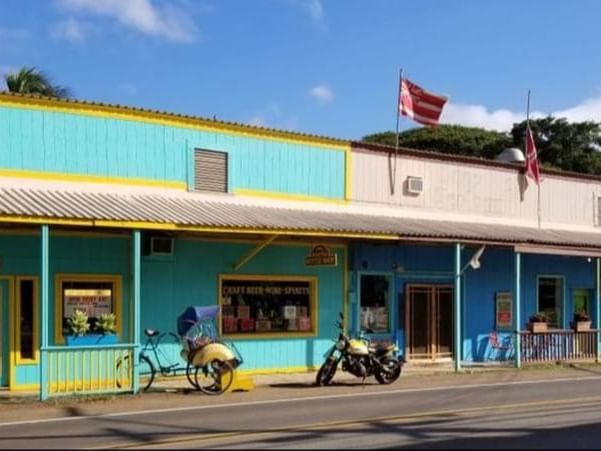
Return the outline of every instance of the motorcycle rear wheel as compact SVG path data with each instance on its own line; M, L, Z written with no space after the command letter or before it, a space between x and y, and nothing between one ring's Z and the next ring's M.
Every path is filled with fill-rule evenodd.
M336 360L328 359L323 363L318 372L316 378L316 386L325 386L329 385L333 378L336 372L337 368L337 364Z
M401 373L402 368L402 364L399 360L393 357L384 357L380 362L381 365L389 371L380 370L376 371L374 375L377 381L381 384L390 384L396 381L399 377Z

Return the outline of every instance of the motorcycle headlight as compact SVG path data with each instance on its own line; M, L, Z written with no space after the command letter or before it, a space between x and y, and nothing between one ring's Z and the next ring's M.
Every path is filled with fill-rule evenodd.
M341 351L344 350L345 346L345 342L342 340L338 340L335 345L337 350Z

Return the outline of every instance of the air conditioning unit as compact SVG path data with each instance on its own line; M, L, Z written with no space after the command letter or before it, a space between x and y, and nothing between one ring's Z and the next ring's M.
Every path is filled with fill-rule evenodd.
M150 239L150 255L172 256L174 251L174 239L170 237L152 236Z
M422 193L423 189L423 178L421 177L409 176L407 178L407 192L411 194L418 194Z

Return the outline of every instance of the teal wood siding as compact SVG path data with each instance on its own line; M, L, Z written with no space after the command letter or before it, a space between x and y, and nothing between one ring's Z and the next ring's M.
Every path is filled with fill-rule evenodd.
M230 191L241 189L340 199L344 199L345 175L345 152L341 150L223 133L210 132L124 120L0 106L0 168L72 174L90 176L135 178L163 182L185 182L193 190L193 149L198 148L227 152L229 156L228 182Z
M55 299L55 277L56 273L118 275L122 276L122 309L123 333L119 340L126 343L130 341L129 320L130 316L129 251L129 237L102 237L56 236L50 235L50 309L49 313L50 323L49 332L51 345L56 344L54 339ZM39 276L40 266L40 237L36 235L0 235L0 255L2 259L2 276ZM23 364L15 366L16 385L34 385L39 383L39 364ZM41 299L37 299L38 315L40 314ZM3 365L8 365L8 356L3 356ZM38 328L38 346L42 343Z
M141 328L157 328L160 332L176 331L176 318L189 306L213 305L218 303L218 274L233 274L314 276L318 278L317 308L318 316L318 328L316 337L239 339L234 342L244 358L243 370L264 369L279 369L312 366L321 364L324 353L337 335L335 323L338 312L343 310L343 249L336 248L339 263L337 267L304 267L304 258L310 251L309 247L273 245L266 248L237 272L232 271L233 265L255 248L256 244L231 243L178 239L175 244L175 256L172 260L143 257L142 271Z

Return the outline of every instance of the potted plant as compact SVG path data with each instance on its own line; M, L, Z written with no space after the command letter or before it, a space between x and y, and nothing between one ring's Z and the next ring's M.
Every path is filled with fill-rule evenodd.
M105 313L100 315L96 322L96 330L100 332L104 335L112 335L116 334L116 315L113 313Z
M591 318L586 312L582 311L574 312L573 320L571 323L571 327L577 332L587 331L590 330L591 322Z
M543 332L547 331L548 319L547 315L543 312L539 312L529 317L529 329L534 333Z
M66 343L70 346L80 346L106 344L116 343L115 326L115 318L110 316L111 314L104 314L108 316L101 315L96 324L96 329L101 328L100 333L90 333L91 325L87 313L82 310L76 309L67 321L69 326L66 337Z

